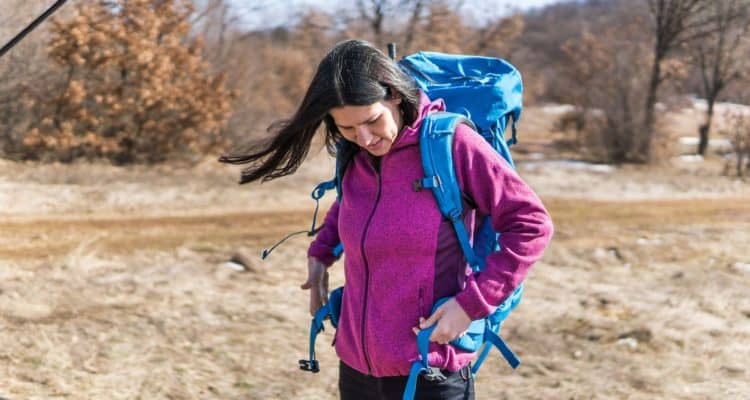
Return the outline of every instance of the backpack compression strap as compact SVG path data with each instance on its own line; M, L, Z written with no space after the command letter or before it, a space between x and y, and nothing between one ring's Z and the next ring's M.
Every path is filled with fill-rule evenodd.
M326 304L319 308L312 319L310 331L309 344L309 358L299 360L299 367L303 370L315 373L319 372L319 363L315 356L315 342L318 334L324 330L324 320L329 319L332 327L337 328L340 315L343 292L344 287L339 287L331 292L328 297Z
M299 360L299 367L303 370L315 373L319 372L319 364L315 356L315 341L319 333L324 330L324 326L323 322L330 314L330 303L327 303L316 312L311 323L309 343L309 359L303 359Z
M476 374L487 356L493 345L497 348L513 369L517 368L520 364L520 360L499 335L500 326L505 319L521 300L524 288L524 284L520 284L507 299L503 301L491 315L487 318L485 327L484 338L489 343L485 343L479 355L476 359L472 368L472 374Z

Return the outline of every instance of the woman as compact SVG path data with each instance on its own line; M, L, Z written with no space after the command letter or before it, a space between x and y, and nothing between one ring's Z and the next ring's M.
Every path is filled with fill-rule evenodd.
M241 183L276 178L294 172L305 158L316 130L323 122L328 148L341 141L345 168L341 185L342 195L326 215L325 224L308 251L308 279L301 287L310 291L310 311L312 315L326 300L328 281L327 267L335 262L333 248L341 242L346 250L345 265L346 288L335 340L336 351L340 358L339 385L341 399L401 399L412 360L419 358L414 334L435 324L428 358L431 366L440 368L447 379L437 383L420 378L416 398L474 399L473 381L468 366L474 354L455 349L447 343L463 334L472 320L484 318L515 289L541 254L552 234L551 220L539 199L511 168L475 131L461 124L455 131L453 154L455 169L465 201L465 222L470 232L478 215L490 215L495 229L500 232L503 251L489 255L484 272L471 274L450 222L442 218L430 190L414 191L411 183L423 176L418 139L422 119L429 113L445 109L442 100L431 101L418 89L414 81L378 49L363 41L351 40L337 44L321 62L299 108L291 119L272 127L276 133L267 146L247 156L224 157L222 161L251 164L243 171ZM454 297L431 314L434 301L449 296Z

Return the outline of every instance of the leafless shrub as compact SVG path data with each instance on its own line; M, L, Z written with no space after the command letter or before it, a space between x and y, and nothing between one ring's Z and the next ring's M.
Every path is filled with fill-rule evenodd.
M556 140L555 146L558 150L575 152L579 158L586 159L599 160L606 159L606 155L604 149L605 144L601 141L602 137L600 132L606 122L602 111L597 109L587 109L583 107L577 106L559 115L553 124L553 129L563 134L563 138Z
M642 108L639 104L646 84L645 75L648 67L645 55L647 50L642 41L630 39L638 36L641 29L638 20L627 21L598 35L584 34L580 37L566 42L562 49L566 57L564 73L569 79L569 97L585 116L592 109L599 110L601 123L587 125L582 123L582 130L586 132L582 137L592 156L606 162L622 162L643 161L644 156L640 151L643 138L639 123L642 119Z
M734 173L739 177L744 177L750 170L750 116L746 113L735 113L729 117L731 122L724 134L729 137L733 150L733 156L727 159L724 170L724 175L729 175L731 170L734 169Z

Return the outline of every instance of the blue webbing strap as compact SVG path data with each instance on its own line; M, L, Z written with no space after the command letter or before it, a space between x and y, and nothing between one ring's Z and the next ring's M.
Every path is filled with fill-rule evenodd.
M417 336L417 345L420 358L414 361L411 367L405 390L403 396L403 400L410 400L414 399L416 391L416 387L419 375L430 371L428 360L429 339L437 324L433 324L432 326L419 332Z
M520 364L520 360L513 351L509 348L505 342L498 334L491 330L485 331L485 339L496 347L497 347L503 356L508 362L511 367L515 370Z
M520 364L520 360L510 349L504 341L499 335L500 326L502 322L508 315L519 303L525 286L521 283L513 292L513 293L500 304L495 311L487 317L487 323L485 327L484 338L485 341L482 347L481 351L472 368L472 374L476 374L490 351L493 345L495 345L514 370Z
M465 225L461 217L451 219L455 231L465 257L474 272L480 271L484 269L484 261L479 259L476 255L471 244Z
M300 369L315 373L319 372L319 364L315 356L315 343L317 335L324 330L324 326L323 321L329 316L330 308L329 303L327 303L316 312L311 323L309 343L309 360L299 360Z
M410 400L414 399L416 392L416 386L419 375L424 371L425 367L421 363L419 359L412 364L402 400Z
M310 231L308 232L308 236L313 236L317 234L323 226L316 228L317 217L320 203L320 199L324 196L327 191L337 188L337 178L320 183L312 192L311 197L315 200L316 204L311 227Z
M481 347L481 351L471 368L472 375L476 375L481 366L489 353L492 347L492 345L486 341L485 341Z
M338 245L333 248L332 252L333 256L337 258L344 252L343 243L339 243Z
M420 151L422 158L422 165L426 176L414 184L420 188L430 188L434 196L442 215L451 220L466 259L474 271L482 270L484 266L483 261L477 257L472 247L469 236L462 219L463 214L460 191L452 160L452 139L457 125L463 123L475 128L472 122L462 115L450 113L441 112L428 115L424 118L420 134Z
M476 374L481 367L488 354L493 346L498 348L498 349L512 368L515 369L520 365L520 360L497 333L499 329L499 325L492 327L488 320L485 330L484 336L485 342L478 357L472 367L472 374Z

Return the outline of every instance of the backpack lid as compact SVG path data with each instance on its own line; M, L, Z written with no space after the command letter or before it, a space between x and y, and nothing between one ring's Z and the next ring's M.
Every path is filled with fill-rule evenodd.
M432 99L443 98L446 104L447 111L461 113L473 121L482 135L486 136L492 133L504 133L507 118L511 116L515 122L519 119L522 109L522 96L523 86L520 73L513 65L501 59L481 56L454 55L434 52L419 52L403 58L399 63L404 70L415 79L418 86Z

